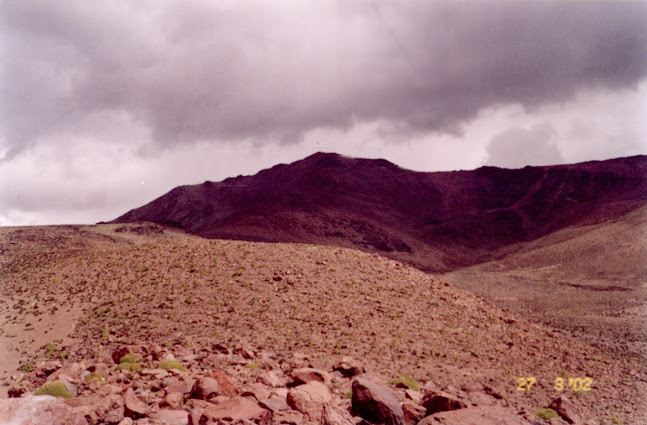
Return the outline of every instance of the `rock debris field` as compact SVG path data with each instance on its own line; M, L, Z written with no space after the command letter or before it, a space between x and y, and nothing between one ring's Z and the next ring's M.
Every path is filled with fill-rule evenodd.
M413 268L378 256L345 249L293 244L271 244L205 239L146 223L120 225L0 228L0 424L215 424L219 423L322 424L388 423L399 424L645 424L647 382L643 363L604 352L548 328L540 327ZM20 419L28 412L37 412L29 421Z

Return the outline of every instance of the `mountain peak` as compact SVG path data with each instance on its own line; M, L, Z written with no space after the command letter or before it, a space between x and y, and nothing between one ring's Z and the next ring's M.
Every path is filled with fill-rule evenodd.
M424 173L404 169L383 159L365 159L348 157L334 153L318 152L294 163L278 165L252 176L232 178L220 182L182 187L120 217L115 222L149 221L181 228L204 237L276 242L294 242L352 247L371 252L380 252L411 263L422 269L442 271L490 260L516 244L528 242L568 226L588 224L617 217L647 203L647 175L647 157L623 158L592 163L514 169L484 168L472 171Z

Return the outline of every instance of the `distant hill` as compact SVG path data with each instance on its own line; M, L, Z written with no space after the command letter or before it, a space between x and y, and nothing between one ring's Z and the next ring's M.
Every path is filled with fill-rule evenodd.
M567 165L506 169L487 167L466 171L424 173L403 169L383 159L357 159L330 153L318 153L293 163L277 165L251 176L240 176L222 181L177 187L161 197L114 220L118 223L147 221L180 228L203 237L272 242L291 242L341 246L379 253L410 263L423 270L439 272L493 260L519 249L519 244L535 240L570 226L595 224L621 216L647 204L647 155Z

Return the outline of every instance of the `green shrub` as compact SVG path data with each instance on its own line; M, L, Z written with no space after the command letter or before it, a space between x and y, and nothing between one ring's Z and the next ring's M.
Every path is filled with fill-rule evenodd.
M127 363L136 363L136 358L134 354L130 353L121 357L119 361L120 364Z
M21 367L17 370L28 373L33 371L34 370L34 366L32 362L27 362L20 366Z
M126 370L134 372L138 372L141 368L140 364L134 363L121 363L117 366L116 370Z
M187 368L180 363L179 361L175 360L168 360L161 362L158 366L159 369L167 370L175 369L182 372L187 371Z
M243 367L250 369L260 369L260 365L256 363L248 363Z
M390 381L390 384L395 386L398 387L405 387L415 391L419 391L419 386L417 382L409 375L404 375L406 376L402 377Z
M534 415L541 419L548 420L550 419L559 417L559 416L556 411L552 410L554 409L544 408L546 409L540 409L533 412Z
M100 382L104 382L106 380L99 374L95 373L91 373L87 375L86 375L84 379L87 383L88 382L95 380Z
M66 399L75 397L72 393L67 391L64 384L59 381L53 381L45 384L36 391L34 395L38 396L43 395L66 398Z

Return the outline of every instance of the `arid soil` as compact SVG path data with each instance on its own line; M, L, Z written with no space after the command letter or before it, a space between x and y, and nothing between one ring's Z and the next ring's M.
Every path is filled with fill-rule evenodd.
M611 423L640 424L647 413L647 372L639 359L562 334L557 321L552 329L529 322L532 317L504 311L481 298L447 284L438 279L390 259L346 249L294 244L269 244L204 239L151 224L136 223L89 226L59 226L0 229L0 378L4 393L20 379L19 367L40 358L96 359L126 345L150 343L172 346L180 345L195 350L217 344L232 347L246 346L269 352L306 353L315 366L328 370L345 355L358 358L369 371L389 380L409 374L419 382L432 382L440 388L478 385L492 387L513 405L531 410L547 406L556 396L566 395L590 424ZM592 378L591 391L555 391L555 378ZM535 377L537 382L530 392L517 390L519 377Z
M483 296L494 304L528 320L565 331L571 335L592 345L624 357L633 357L647 364L647 206L631 213L600 224L568 228L522 246L518 251L499 260L462 269L439 277L471 292Z

